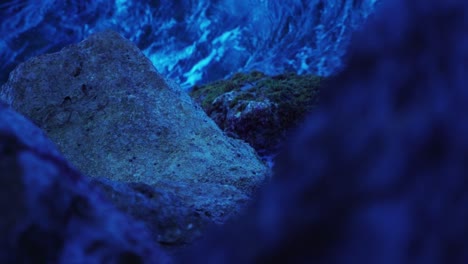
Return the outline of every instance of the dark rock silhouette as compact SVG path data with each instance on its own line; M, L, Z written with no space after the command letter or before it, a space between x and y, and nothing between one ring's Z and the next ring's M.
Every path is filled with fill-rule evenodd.
M277 163L274 183L263 191L250 213L207 238L204 243L187 255L197 263L430 263L468 263L468 88L468 1L410 1L386 1L362 31L356 34L347 59L347 67L325 87L321 105L290 141Z
M53 143L47 139L43 132L22 116L0 102L0 259L2 263L166 263L170 260L154 243L145 226L120 212L107 201L93 185L60 156Z

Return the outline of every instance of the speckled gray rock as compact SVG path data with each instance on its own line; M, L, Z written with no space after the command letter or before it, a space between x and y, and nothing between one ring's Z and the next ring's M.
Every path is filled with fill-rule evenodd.
M0 103L0 263L166 263L171 259L157 247L145 226L120 212L101 195L98 189L90 184L86 178L69 165L61 156L53 144L40 129L36 127L27 119Z
M251 147L241 141L226 137L216 125L176 84L167 81L157 73L150 61L129 41L111 30L90 36L86 41L68 47L59 52L36 57L18 66L10 75L9 81L1 88L0 97L18 111L32 119L58 146L68 160L86 174L97 177L108 177L115 180L156 184L162 180L186 183L195 186L200 183L216 184L220 188L235 188L243 195L250 195L264 180L269 171ZM235 205L225 203L225 211L237 210Z
M154 186L178 198L183 204L188 205L193 209L195 213L207 217L217 224L221 224L231 217L236 215L240 209L244 207L251 199L250 197L233 186L229 185L223 185L208 183L203 183L193 184L184 182L168 181L162 181Z
M98 186L116 207L136 219L144 222L151 232L153 240L160 244L164 249L172 252L177 250L186 245L191 243L202 235L204 230L212 223L208 217L190 208L186 207L182 201L173 192L169 192L164 188L159 188L142 183L132 183L120 182L102 178L93 178L91 181L93 185Z

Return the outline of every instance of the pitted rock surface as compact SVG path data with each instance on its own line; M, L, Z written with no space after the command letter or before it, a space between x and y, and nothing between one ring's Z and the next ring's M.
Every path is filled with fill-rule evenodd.
M211 119L174 83L166 80L157 72L149 60L129 41L112 31L106 31L91 36L78 44L70 46L56 53L39 56L19 65L11 74L8 82L1 88L0 98L30 119L47 133L67 159L84 173L94 177L106 177L120 181L156 184L162 180L195 184L215 184L222 188L237 188L241 196L250 195L264 180L269 171L252 148L242 141L226 137ZM226 211L237 210L237 205L225 203Z

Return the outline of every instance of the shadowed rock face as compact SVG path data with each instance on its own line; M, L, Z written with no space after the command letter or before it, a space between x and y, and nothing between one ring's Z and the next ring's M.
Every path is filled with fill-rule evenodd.
M274 174L275 182L262 193L255 207L239 221L213 235L188 255L200 263L433 263L468 263L468 80L468 1L388 1L368 24L363 32L356 34L347 61L347 68L332 80L326 89L320 106L291 140L279 159Z
M4 105L0 103L0 211L2 216L0 220L0 263L153 263L168 263L168 257L156 246L143 225L134 221L117 210L101 196L96 188L90 185L86 179L66 162L58 153L55 147L45 136L43 132L29 121Z
M216 216L214 221L222 221L244 201L264 180L269 171L252 148L241 141L226 137L211 119L175 84L165 80L156 71L149 60L131 43L112 31L107 31L92 36L80 43L68 47L57 53L39 56L22 64L11 73L9 80L1 89L0 97L18 111L28 117L47 133L67 159L85 174L95 177L106 177L113 180L170 186L176 186L181 183L199 188L201 192L183 200L188 204L209 215ZM203 191L203 185L211 185L216 192ZM198 203L199 197L211 199L209 203Z
M188 206L175 194L170 189L162 187L156 187L142 183L127 183L114 181L103 178L92 178L91 183L101 189L106 197L121 211L144 223L152 235L152 240L158 243L163 249L174 253L200 237L203 233L208 225L214 224L209 220L213 218L205 215ZM194 194L191 191L187 191L187 196ZM189 189L186 185L185 188Z

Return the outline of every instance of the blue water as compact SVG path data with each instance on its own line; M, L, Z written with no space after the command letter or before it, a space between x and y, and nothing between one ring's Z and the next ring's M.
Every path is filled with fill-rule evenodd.
M109 28L116 30L135 43L153 63L160 73L179 82L184 88L214 80L228 77L235 72L257 70L270 74L292 71L299 74L310 73L327 76L341 68L341 59L346 50L351 32L360 26L374 9L378 0L191 0L144 0L138 1L112 0L41 0L11 0L0 2L0 84L6 81L9 72L19 63L35 55L57 51L69 44L78 42L94 32Z

